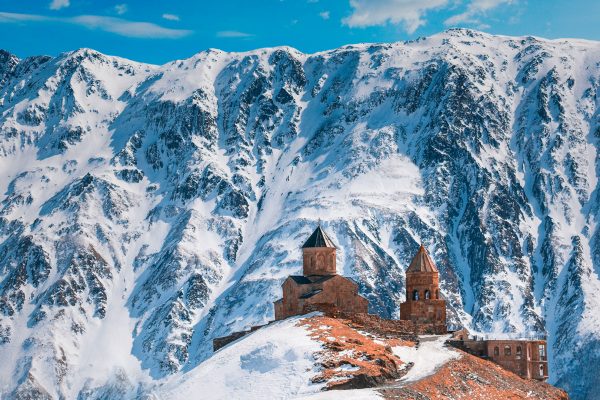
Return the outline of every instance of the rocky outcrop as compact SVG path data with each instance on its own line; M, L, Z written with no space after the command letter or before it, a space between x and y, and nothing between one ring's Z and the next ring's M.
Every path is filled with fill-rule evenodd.
M311 381L317 383L326 382L328 390L352 389L374 387L391 380L399 378L403 374L402 361L392 353L391 347L383 342L377 342L375 336L367 337L349 325L349 320L320 316L300 321L302 326L306 326L312 338L321 342L323 350L316 355L319 368L319 372Z

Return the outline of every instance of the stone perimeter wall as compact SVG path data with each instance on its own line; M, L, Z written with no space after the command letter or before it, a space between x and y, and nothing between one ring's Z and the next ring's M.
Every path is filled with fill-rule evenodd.
M267 325L267 324L261 325L251 327L248 331L243 331L235 332L227 336L216 338L213 339L213 351L216 351L232 342L249 334Z
M407 340L418 341L417 336L430 334L439 335L448 333L446 325L442 324L424 323L417 323L407 320L394 320L384 319L376 315L370 314L354 314L350 315L338 313L334 317L347 319L351 321L351 325L355 328L375 334L379 336L391 338L401 338Z
M351 327L383 337L392 338L399 338L404 340L417 341L418 335L435 334L439 335L447 333L447 327L443 325L413 323L415 322L404 320L392 320L384 319L376 315L364 313L349 314L341 312L334 307L328 304L311 304L304 308L304 314L312 312L318 311L329 317L348 320ZM213 350L216 351L230 343L255 331L266 325L252 327L250 330L233 333L227 336L213 339Z

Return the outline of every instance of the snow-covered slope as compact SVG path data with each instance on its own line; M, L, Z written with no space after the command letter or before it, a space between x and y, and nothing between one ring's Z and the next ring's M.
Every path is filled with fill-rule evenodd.
M99 394L118 386L115 382L130 382L133 392L176 373L192 371L211 354L211 338L270 320L283 278L300 270L300 245L319 218L338 245L338 271L356 278L374 313L396 318L404 292L404 271L419 242L425 243L439 267L452 321L485 333L548 333L551 379L577 399L598 397L598 372L585 366L600 364L600 232L598 224L600 42L501 37L465 30L454 30L406 43L349 46L309 56L285 47L234 54L211 50L157 68L84 49L54 57L33 57L21 60L5 52L0 53L0 319L0 393L77 397L78 393Z
M393 348L394 354L406 363L413 363L412 367L405 376L402 377L402 382L413 382L433 374L439 367L451 360L459 357L459 353L448 349L445 345L446 340L450 339L450 335L436 336L422 337L419 347L401 346L397 346Z
M226 347L187 374L178 374L167 380L165 384L155 391L157 397L161 399L188 399L191 394L203 394L213 399L246 399L275 398L280 399L302 397L320 392L325 383L311 383L311 379L317 374L315 354L321 350L319 343L311 338L306 328L302 327L300 318L291 318L266 327Z

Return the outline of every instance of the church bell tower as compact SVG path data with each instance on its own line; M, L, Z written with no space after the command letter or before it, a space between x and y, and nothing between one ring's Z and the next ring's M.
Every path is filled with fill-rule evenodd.
M446 325L446 302L440 297L439 282L439 272L424 246L421 244L417 252L406 271L406 301L400 305L400 320L410 320L417 323L424 323L438 325Z
M332 241L319 225L307 240L302 247L303 257L303 276L322 275L336 275L336 248Z

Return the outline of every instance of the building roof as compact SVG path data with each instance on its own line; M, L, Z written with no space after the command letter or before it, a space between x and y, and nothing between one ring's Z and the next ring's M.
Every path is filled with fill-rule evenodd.
M319 225L306 241L302 247L303 248L336 248L332 241L329 237L322 229L320 225Z
M296 284L301 285L306 284L321 283L326 281L334 277L339 276L337 275L313 275L306 277L307 276L290 275L289 278L291 278Z
M307 277L303 276L298 276L290 275L289 278L291 278L295 283L300 284L308 284L312 283Z
M340 276L338 275L325 275L321 276L314 276L318 279L316 279L311 283L322 283L326 281L335 277Z
M406 272L408 273L423 272L439 272L435 265L433 261L422 244L412 260Z
M302 299L306 299L314 296L317 294L322 292L324 290L320 289L316 289L312 291L304 294L299 297Z

